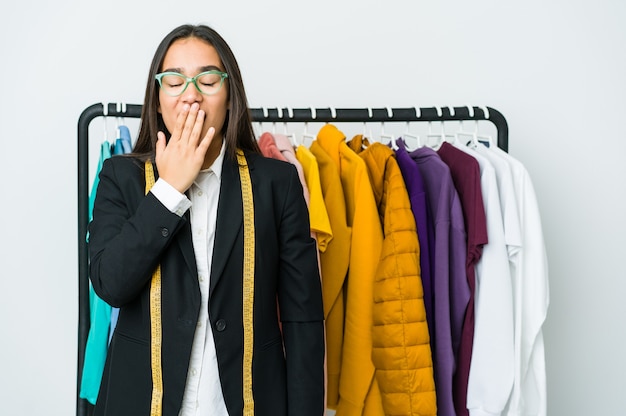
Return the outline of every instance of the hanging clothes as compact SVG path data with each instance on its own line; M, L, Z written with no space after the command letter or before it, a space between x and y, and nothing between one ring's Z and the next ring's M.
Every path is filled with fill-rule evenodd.
M475 158L446 142L443 142L437 151L442 160L448 165L456 189L459 195L465 224L467 243L467 255L465 269L470 290L470 296L463 324L460 344L454 347L457 360L453 389L454 401L457 416L468 416L469 412L467 408L467 387L469 376L473 343L475 319L474 310L474 298L476 287L475 267L482 255L483 246L488 243L487 227L480 180L480 167Z
M332 239L327 240L326 249L320 252L323 302L324 309L326 336L327 375L327 407L333 409L337 408L339 401L339 382L341 370L341 359L343 347L345 311L345 291L344 284L348 274L350 258L351 230L346 221L346 207L339 169L335 162L318 141L313 141L309 150L314 156L319 168L320 185L332 233Z
M98 297L90 282L89 287L90 317L90 325L85 352L79 397L85 399L90 403L95 405L100 387L109 344L114 331L119 313L119 308L114 308ZM92 219L92 212L99 180L99 173L105 160L114 155L130 153L132 149L130 130L126 125L118 125L117 130L118 136L112 145L108 140L104 140L101 145L101 151L89 200L89 219Z
M95 293L90 282L89 287L90 321L90 328L87 339L85 350L80 388L79 397L85 399L91 404L95 404L98 394L107 353L108 344L111 319L111 306L98 297ZM89 199L89 219L92 219L93 206L97 189L99 182L99 173L105 160L111 157L111 144L105 139L101 145L99 161L97 165L96 172Z
M115 155L127 154L132 152L132 148L130 132L127 126L123 125L119 125L117 128L118 136L112 149L112 154ZM111 342L114 330L117 324L119 313L119 308L111 308L111 319L109 329L109 337L108 341Z
M320 171L318 163L313 153L303 145L299 145L296 149L296 157L302 166L304 177L308 187L309 193L309 215L311 230L316 234L319 253L324 253L329 243L333 239L333 234L327 209L324 200L320 175Z
M284 156L280 151L277 146L272 133L268 132L263 132L258 140L258 143L262 154L266 157L284 161L287 162L287 160Z
M511 170L512 177L518 211L521 234L521 246L513 272L513 288L515 311L515 358L514 362L515 376L512 392L503 414L508 416L529 415L547 416L547 397L545 355L542 327L547 315L549 298L548 264L539 209L531 177L523 164L512 156L495 146L489 146L488 151L506 161Z
M461 335L464 316L470 296L465 270L466 256L466 243L465 228L460 200L452 180L449 168L435 151L424 146L410 153L411 158L415 161L424 179L435 233L433 275L434 303L434 345L433 354L438 412L439 416L452 416L456 414L453 402L453 378L455 367L455 361L453 345L458 345Z
M131 137L129 128L125 125L119 125L117 129L118 131L118 137L115 142L114 146L111 153L115 155L120 154L126 154L132 151Z
M434 236L432 217L427 201L427 197L424 182L419 169L407 152L405 143L401 138L396 141L397 148L396 151L396 158L404 180L408 192L412 210L416 223L417 235L420 248L420 263L421 277L424 294L424 301L428 326L431 342L431 349L433 349L434 322L433 297L434 296L432 286L433 274L431 265L435 263L433 258Z
M513 384L513 363L514 359L513 344L513 317L512 290L506 241L502 219L502 214L495 170L488 160L465 145L454 143L456 147L472 156L478 161L481 174L481 183L488 235L488 244L484 245L482 255L476 267L475 330L468 384L467 406L471 416L488 416L502 412L508 400Z
M427 325L419 263L420 250L416 228L406 187L392 149L380 143L371 144L360 135L356 135L347 145L365 161L373 189L384 237L374 285L373 329L372 337L373 343L372 360L376 368L376 378L381 389L384 411L386 415L437 415L436 399L429 334Z
M310 213L310 194L302 165L297 158L294 150L287 136L282 134L275 134L266 132L261 135L259 144L262 149L264 156L287 162L293 165L297 169L299 180L302 186L304 198ZM311 237L314 239L317 247L317 233L310 224L311 232ZM319 259L319 248L318 251L318 266L321 270ZM309 220L311 219L309 214Z
M345 202L344 214L351 231L349 266L348 274L344 283L345 293L345 314L341 363L339 378L339 398L336 408L336 416L351 415L384 415L380 391L375 375L375 368L372 362L373 289L378 262L382 248L383 237L375 201L365 163L346 143L344 134L330 123L320 129L315 142L332 160L340 176ZM330 355L329 358L329 404L332 399L330 377ZM329 343L332 334L328 331Z
M294 148L289 139L286 135L277 133L273 134L274 140L278 149L285 159L290 163L296 167L300 181L302 185L305 199L307 206L309 206L310 200L310 194L306 180L304 174L303 168L296 156Z

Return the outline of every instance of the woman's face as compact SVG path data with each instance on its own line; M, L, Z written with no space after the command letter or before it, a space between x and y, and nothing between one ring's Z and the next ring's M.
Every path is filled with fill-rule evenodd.
M204 137L210 127L214 127L216 131L213 142L222 143L222 130L228 107L228 87L226 79L221 88L215 95L207 95L200 93L192 81L181 95L173 97L167 94L160 88L159 93L159 106L157 110L162 116L165 125L170 133L174 131L177 117L185 104L192 105L195 101L206 114L201 136ZM165 56L161 72L177 72L191 78L200 73L210 70L217 70L225 72L221 61L214 47L202 39L192 37L180 39L171 44Z

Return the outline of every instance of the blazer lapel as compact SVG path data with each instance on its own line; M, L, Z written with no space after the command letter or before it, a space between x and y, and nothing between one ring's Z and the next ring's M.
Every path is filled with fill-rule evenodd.
M220 191L217 214L217 221L211 271L209 295L210 297L222 274L232 250L234 243L241 232L243 221L242 215L243 211L242 203L241 188L237 162L226 157L223 164Z

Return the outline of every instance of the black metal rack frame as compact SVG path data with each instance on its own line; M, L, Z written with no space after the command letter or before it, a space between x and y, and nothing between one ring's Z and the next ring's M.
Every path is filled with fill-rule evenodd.
M465 106L461 107L388 108L251 108L251 119L256 122L272 122L293 123L320 122L335 123L358 122L364 123L373 122L419 122L485 120L493 123L497 130L497 146L508 152L508 125L504 116L496 108ZM90 326L88 259L88 251L86 239L89 216L89 125L96 117L119 117L140 118L142 105L132 104L109 103L105 105L98 103L88 107L81 113L78 123L78 252L79 282L78 357L77 378L77 416L87 416L92 414L93 406L79 396L86 344Z

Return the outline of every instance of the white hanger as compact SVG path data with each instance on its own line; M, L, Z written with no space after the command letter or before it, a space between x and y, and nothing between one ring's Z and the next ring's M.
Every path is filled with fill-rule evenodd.
M410 133L409 128L409 124L410 124L407 120L406 125L406 131L403 133L402 137L406 150L410 152L419 148L422 146L420 138L420 136L416 134ZM408 143L407 139L411 139L415 141L415 147L412 147L408 145Z
M459 123L459 130L455 133L456 141L457 143L461 143L469 146L474 148L477 143L478 121L474 119L475 125L474 131L470 131L462 129L464 125L462 119ZM467 106L470 118L474 118L474 111L473 106ZM468 141L464 140L463 137L468 137L469 139Z
M288 133L287 128L287 122L285 119L284 124L284 132L287 137L294 148L294 149L298 147L299 145L295 132ZM289 119L293 119L293 111L291 107L287 107L288 115Z
M443 119L441 123L442 130L442 143L444 142L443 141L447 141L452 144L458 144L457 138L456 135L452 134L446 134L445 131ZM448 106L449 112L452 118L455 114L454 106Z
M380 142L384 144L386 144L385 139L389 140L392 149L397 149L397 146L394 140L394 136L391 134L386 134L384 131L384 121L381 121L381 131L380 138L381 138ZM390 107L386 107L387 113L388 118L392 119L393 117L393 111Z
M304 128L302 136L302 144L305 145L306 143L305 139L309 139L312 141L311 142L315 140L316 136L312 134L308 133L308 123L306 120L304 123ZM311 114L311 118L314 122L316 119L316 110L314 107L310 107Z
M368 107L367 109L368 113L368 120L364 120L363 123L363 127L362 136L364 139L366 138L370 140L373 140L373 136L371 128L370 127L369 132L368 134L367 127L367 122L373 117L373 113L372 109Z
M487 135L479 135L479 127L478 120L474 120L474 131L469 131L463 130L463 121L460 122L460 130L455 134L457 138L457 142L468 146L474 148L480 144L478 143L483 143L488 147L492 145L492 140L491 136ZM474 110L472 106L468 106L469 114L470 118L474 118ZM489 114L488 110L485 106L482 110L485 114L485 118L489 119ZM465 136L469 137L469 141L465 141L460 136Z
M108 130L107 126L108 112L108 104L103 104L103 142L108 142Z
M406 130L403 134L402 137L406 150L410 152L419 148L422 146L421 140L419 135L410 133L410 123L408 120L406 123ZM408 145L407 138L411 138L415 141L416 145L414 148ZM416 117L417 119L421 118L421 111L419 107L415 107Z
M483 135L477 134L477 141L484 144L485 146L490 147L493 145L493 140L491 135ZM482 109L486 119L488 120L490 116L488 108L486 106L482 106L481 109Z
M455 141L455 136L451 134L446 134L445 129L444 121L440 119L440 132L436 134L432 132L432 122L428 121L429 131L426 137L426 144L434 150L436 150L446 141L454 143ZM438 117L442 118L443 115L441 107L436 107ZM448 107L450 108L451 115L454 115L454 111L452 107ZM432 138L436 139L435 143L431 143L429 139L434 139Z
M278 117L278 118L282 118L283 114L282 107L281 109L278 105L276 108L277 109ZM276 133L276 122L275 120L272 124L272 134L275 135Z

